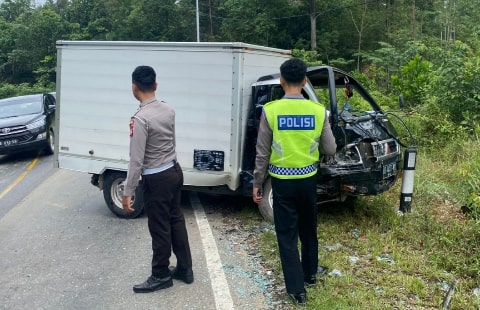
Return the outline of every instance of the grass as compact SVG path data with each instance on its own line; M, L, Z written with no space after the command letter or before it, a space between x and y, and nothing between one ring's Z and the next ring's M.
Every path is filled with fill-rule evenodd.
M356 200L353 208L334 206L320 209L318 231L320 247L320 265L327 266L330 271L336 269L342 276L322 276L323 285L308 289L309 301L307 309L441 309L448 290L454 281L458 281L448 309L480 309L480 299L473 291L480 286L480 225L463 214L461 210L462 179L458 171L466 159L462 154L478 156L476 144L462 145L463 153L452 157L437 150L434 154L420 152L417 161L414 198L411 212L401 216L397 215L401 180L391 190L378 196L362 197ZM270 231L262 233L260 240L261 253L266 265L274 270L280 284L283 280L275 235Z

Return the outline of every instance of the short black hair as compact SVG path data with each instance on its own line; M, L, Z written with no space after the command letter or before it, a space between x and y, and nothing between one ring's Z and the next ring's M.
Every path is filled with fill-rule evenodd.
M137 86L139 90L144 91L154 91L155 89L156 78L156 74L153 68L149 66L140 66L136 67L132 74L132 83L133 83Z
M281 65L280 70L281 75L287 83L296 84L301 83L305 78L307 69L307 65L300 59L293 58L286 61Z

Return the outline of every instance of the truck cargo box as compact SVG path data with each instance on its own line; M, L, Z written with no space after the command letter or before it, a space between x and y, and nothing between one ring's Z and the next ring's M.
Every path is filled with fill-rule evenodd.
M57 88L58 108L57 119L58 129L55 158L57 167L101 175L108 171L127 171L129 158L129 120L139 106L131 91L131 73L137 65L150 65L156 70L158 83L157 98L170 104L176 110L176 148L185 178L185 185L196 186L215 186L226 185L232 192L239 187L239 172L241 168L243 142L248 104L251 98L251 85L261 76L278 71L281 64L290 57L290 51L239 43L122 42L94 41L57 41Z

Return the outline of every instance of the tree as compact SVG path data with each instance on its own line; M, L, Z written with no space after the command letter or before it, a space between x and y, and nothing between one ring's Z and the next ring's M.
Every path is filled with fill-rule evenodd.
M225 0L222 5L221 8L225 18L221 28L223 35L222 39L229 41L236 41L284 48L292 45L292 37L288 35L288 27L291 22L288 18L287 14L291 14L289 8L291 8L289 1L285 0L267 0L263 1L255 0Z
M177 22L182 18L177 15L177 5L175 4L175 0L162 1L152 0L142 0L132 4L132 9L126 20L126 26L128 30L128 38L134 40L144 40L148 41L152 40L157 41L168 41L175 36Z
M3 72L8 74L7 79L14 83L36 83L34 72L46 58L51 59L56 56L56 40L68 38L71 29L69 28L67 23L60 18L60 16L50 9L38 9L31 12L21 15L12 26L12 35L15 39L11 50L7 55L7 59L2 68ZM49 60L50 69L54 69L56 64L54 60ZM53 83L55 79L55 75L50 75L48 79Z
M31 11L30 0L4 0L0 5L0 16L1 16L8 22L12 22L14 21L23 14Z
M69 4L65 13L65 18L71 23L78 23L81 28L86 28L91 20L91 13L94 6L94 0L72 0L70 4Z
M435 93L439 99L439 103L448 111L452 118L457 123L461 123L468 116L480 116L480 57L466 44L459 41L449 43L449 48L442 56L444 62L439 66L435 75ZM480 121L478 118L477 123Z
M9 55L14 48L15 44L13 33L13 24L6 22L4 18L0 16L0 77L0 81L5 81L10 83L12 82L11 78L11 74L12 68L8 61L9 59Z
M386 91L391 91L390 75L399 73L401 67L407 65L417 54L437 67L448 69L455 63L445 61L445 56L458 49L452 43L457 40L471 48L474 56L480 48L480 27L476 22L480 17L480 6L469 0L339 0L335 2L318 0L199 0L200 26L201 41L239 41L285 49L308 50L312 63L325 63L338 66L345 70L356 70L374 74L376 82ZM52 80L56 57L55 40L62 39L105 40L196 41L196 0L48 0L40 7L30 7L30 0L5 0L0 5L0 82L30 82Z
M364 32L366 15L367 11L367 3L366 1L363 5L359 15L358 21L357 21L352 12L352 10L350 10L350 14L354 25L358 35L357 53L357 71L360 71L360 60L362 52L361 47L362 49L362 39Z

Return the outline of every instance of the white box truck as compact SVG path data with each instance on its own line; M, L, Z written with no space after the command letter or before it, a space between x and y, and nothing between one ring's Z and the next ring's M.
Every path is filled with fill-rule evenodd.
M176 152L184 173L185 189L225 194L251 195L257 130L263 104L282 97L284 93L279 82L279 66L291 56L290 51L241 43L69 41L57 41L57 102L55 144L55 162L58 167L92 174L91 183L103 190L105 201L110 210L119 217L130 218L138 216L143 210L141 181L134 198L135 213L128 214L123 211L121 201L129 158L129 121L139 105L131 93L131 73L137 65L150 65L156 70L158 83L157 98L167 101L176 111ZM337 140L338 150L334 158L320 158L317 192L320 203L331 201L342 201L351 196L362 195L376 195L394 186L401 169L400 141L386 114L361 85L349 74L326 65L307 69L308 82L304 89L304 96L319 103L318 94L329 111L332 129ZM271 184L268 179L264 185L264 199L259 208L265 219L273 220Z

